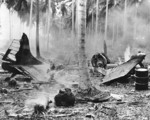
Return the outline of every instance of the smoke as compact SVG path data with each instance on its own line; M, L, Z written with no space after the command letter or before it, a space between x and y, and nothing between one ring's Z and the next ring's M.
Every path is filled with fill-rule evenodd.
M126 63L131 57L130 54L130 46L128 46L125 51L124 55L124 59Z
M8 48L10 44L13 39L21 39L22 34L25 33L26 33L31 40L30 41L30 45L31 47L34 46L35 42L32 40L35 40L35 27L32 28L31 33L32 33L29 37L29 26L28 28L27 23L21 21L21 20L18 16L16 12L13 10L12 9L8 10L8 8L7 8L5 3L2 3L0 7L0 27L1 25L0 30L0 50L6 51Z
M136 53L140 50L144 52L149 53L150 47L149 49L150 41L149 42L150 34L149 36L150 28L150 16L149 12L150 8L150 4L147 0L138 6L135 5L131 6L127 6L126 11L126 16L123 9L113 8L109 9L108 20L108 32L106 41L107 45L108 57L113 61L117 61L118 57L123 57L125 50L129 44L131 48L131 55ZM40 42L41 56L63 63L75 62L77 61L78 45L78 40L76 35L72 36L70 28L64 29L65 19L51 18L49 37L48 38L47 25L48 25L46 20L48 14L44 13L40 15ZM29 38L31 50L35 56L36 34L35 36L36 27L33 22L32 28L29 34L29 26L27 26L27 23L21 21L14 10L10 15L9 11L3 3L0 8L0 20L1 28L0 41L2 41L0 45L0 49L6 49L12 39L20 39L23 32L27 34ZM96 35L90 26L87 30L86 39L86 45L87 59L89 59L97 52L103 52L104 30L104 18L99 19L98 31ZM93 25L95 27L95 19Z
M107 43L108 45L108 51L109 56L114 57L116 60L117 56L123 56L123 54L128 45L132 46L131 47L131 54L135 54L140 50L147 53L149 51L149 47L150 41L149 42L150 36L149 34L150 30L150 15L148 12L150 9L150 3L147 1L146 1L142 3L143 4L132 6L127 6L126 11L126 15L124 10L120 10L116 9L109 10L109 16L108 31L109 31Z
M7 42L8 42L8 38L10 33L9 28L10 24L9 23L9 19L8 18L10 17L6 16L10 13L9 12L6 8L6 6L2 4L0 7L0 41L1 45L0 43L0 49L1 49L6 46ZM3 26L5 23L5 27Z
M40 105L44 106L47 105L48 100L49 102L49 97L47 93L43 92L39 92L39 90L37 94L37 92L33 93L32 92L32 97L30 96L25 102L25 111L29 110L33 110L34 106L36 105Z
M72 56L72 52L74 52L75 46L75 45L72 39L71 32L70 30L64 29L63 28L63 24L64 24L62 20L57 20L58 18L55 20L51 19L51 23L49 37L48 39L48 32L47 28L48 24L46 20L47 18L47 13L42 13L44 14L40 14L40 30L39 34L40 38L40 45L41 55L49 59L55 59L55 61L62 62L70 61L68 60L71 59L75 56ZM1 42L0 46L0 50L6 51L10 44L13 39L20 39L23 33L26 33L29 38L30 46L32 54L34 55L36 54L35 50L36 42L36 30L35 21L32 25L31 30L27 23L28 22L22 22L17 13L13 10L11 10L9 11L4 3L0 6L0 34L0 42Z

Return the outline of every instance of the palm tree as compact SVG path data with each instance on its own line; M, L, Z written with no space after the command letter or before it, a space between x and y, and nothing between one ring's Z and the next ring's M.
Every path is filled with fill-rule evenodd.
M106 45L107 37L107 33L108 19L108 8L109 0L106 0L106 11L105 24L105 28L104 41L103 45L104 49L104 52L107 56L107 43Z
M31 35L31 31L32 19L33 7L33 0L31 0L30 7L30 12L29 23L29 37L31 40L31 36L30 35Z
M74 22L75 18L75 0L72 0L72 37L74 34L75 20Z
M88 89L91 85L91 84L87 68L86 54L85 51L85 44L86 40L85 42L86 28L86 2L88 1L84 0L78 0L77 5L78 13L77 11L78 15L78 32L79 48L79 65L81 69L80 70L81 77L80 84L80 88L84 89Z
M88 70L85 48L86 38L85 40L86 36L86 7L87 3L86 5L87 0L78 0L77 3L77 11L78 17L77 21L78 25L77 29L78 33L76 34L78 34L79 48L79 66L80 70L79 68L80 80L79 88L78 91L79 89L79 94L80 94L84 95L89 96L93 95L93 93L99 93L99 89L98 91L95 87L93 87L91 82L90 79L89 75Z
M99 18L98 20L99 16L98 18L99 12L99 0L97 0L96 3L96 28L95 26L96 30L95 29L96 33L97 36L98 33L98 22Z
M47 21L48 19L47 23L48 21L47 26L47 35L48 35L47 39L48 37L47 42L47 50L49 50L49 45L50 39L49 41L50 37L50 25L51 13L50 14L51 7L50 9L51 5L51 0L49 0L48 3L48 14L47 17L48 17Z
M37 0L37 9L36 13L37 11L36 16L36 55L39 59L40 57L40 52L39 39L39 0Z
M31 4L29 1L25 0L7 0L6 3L7 3L7 7L10 8L15 8L13 9L17 11L19 16L20 16L20 18L24 20L29 21L31 27L32 15L32 13L36 13L36 51L37 57L40 57L40 52L39 37L39 12L43 10L40 10L39 5L39 0L36 1L36 5L35 9L36 8L36 12L34 12L35 10L34 10L32 5L33 3L33 1L31 1ZM30 19L26 19L27 17L26 18L27 13L30 13ZM29 7L30 5L30 9Z
M127 20L127 0L125 0L124 5L124 17L123 30L123 38L124 40L126 36L126 32Z
M78 33L79 49L79 64L80 70L79 68L80 74L80 82L78 91L76 95L77 98L81 96L82 96L84 100L84 97L91 99L91 97L95 99L99 100L101 99L101 95L104 94L105 96L109 94L105 92L99 91L96 87L92 86L88 72L88 68L87 64L85 48L86 38L85 40L86 36L86 4L87 0L78 0L77 6L78 10L77 8L78 18Z
M9 38L11 41L12 37L12 22L11 15L11 11L9 9Z

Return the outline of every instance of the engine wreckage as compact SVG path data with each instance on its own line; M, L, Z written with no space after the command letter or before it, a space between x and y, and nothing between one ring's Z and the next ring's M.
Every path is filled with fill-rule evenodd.
M109 66L113 66L110 61L108 57L103 53L97 53L94 55L93 56L91 60L91 63L94 69L94 72L98 72L104 75L104 79L103 77L101 84L107 84L111 83L115 81L120 81L124 82L127 80L123 78L125 78L131 74L133 74L136 67L136 65L138 65L143 68L145 66L142 63L142 62L144 59L146 55L145 53L138 53L137 55L131 56L131 57L128 61L123 63L119 65L115 65L114 63L114 66L116 66L111 69L106 69L108 65Z
M29 41L27 36L24 32L20 40L13 40L10 46L6 52L6 53L2 55L2 68L12 74L10 77L4 80L9 81L9 86L12 87L16 86L16 83L14 79L13 79L17 74L21 74L35 80L35 81L40 83L44 82L48 82L46 83L49 84L50 75L48 73L49 68L53 71L54 67L51 69L49 65L41 60L38 59L33 56L30 50ZM119 65L113 65L107 56L103 53L97 53L92 57L91 62L93 69L94 67L94 72L98 72L103 74L103 80L98 82L101 84L107 84L111 83L115 81L124 81L130 74L134 74L134 70L137 64L139 64L142 68L143 67L142 62L144 59L146 55L141 53L137 55L131 57L131 59ZM73 106L74 106L76 102L102 102L106 101L110 99L110 96L120 101L121 97L114 94L110 94L107 90L104 95L104 92L93 97L81 96L78 97L73 94L71 89L69 88L64 88L62 91L61 87L59 91L57 90L60 88L56 88L54 99L55 101L55 105L59 107L62 106L66 107ZM48 108L49 103L53 102L51 101L45 97L42 99L42 103L36 104L34 107L34 114L41 114L47 110ZM10 92L6 89L1 89L2 94L3 93L7 93ZM110 66L114 66L113 67L112 69L106 69L110 67ZM105 72L101 72L100 68L102 71L106 71Z
M1 65L3 69L12 73L11 78L15 76L17 74L22 74L38 81L42 81L40 82L47 81L49 78L50 80L48 73L47 75L47 70L49 70L49 65L47 65L47 63L41 61L33 56L30 50L29 41L27 36L24 32L20 40L13 40L10 46L6 52L7 53L3 54L2 61L2 65ZM143 67L142 62L146 55L142 53L138 53L137 55L131 57L131 59L119 65L114 65L114 67L111 63L110 59L103 53L96 53L96 54L92 56L91 63L94 70L92 71L102 73L104 77L103 78L102 82L99 83L101 84L105 84L110 83L114 81L120 81L125 80L124 78L128 76L130 73L134 71L135 67L135 66L139 64L142 68ZM112 65L113 66L113 68L111 69L107 69L107 68Z

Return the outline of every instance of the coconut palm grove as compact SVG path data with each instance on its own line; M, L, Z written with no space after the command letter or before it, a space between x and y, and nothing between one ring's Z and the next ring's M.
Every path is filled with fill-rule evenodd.
M150 88L149 84L150 80L150 34L150 0L0 0L0 120L150 120Z

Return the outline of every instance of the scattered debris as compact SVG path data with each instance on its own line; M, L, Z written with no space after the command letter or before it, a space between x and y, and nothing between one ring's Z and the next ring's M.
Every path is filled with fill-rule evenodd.
M141 101L135 101L131 102L128 102L128 106L133 106L131 105L140 106L145 106L147 104L145 102Z
M107 74L105 69L103 68L97 68L97 71L103 75L105 76Z
M14 102L10 100L11 101L7 100L4 100L6 101L0 101L0 104L10 104L14 103Z
M100 84L104 84L112 82L116 80L122 80L118 78L120 78L124 77L138 64L142 62L145 57L145 55L140 55L138 56L137 56L122 64L111 70L109 74L108 74L103 78L103 82Z
M96 69L92 67L92 68L89 69L89 72L92 77L102 77L100 76L104 77L102 76L106 75L106 72L104 68L96 68Z
M91 63L94 68L103 67L101 68L106 68L107 64L111 62L110 61L108 57L103 53L97 53L93 55L91 59Z
M50 82L38 81L36 82L32 82L32 84L40 84L38 85L46 84L50 84Z
M145 96L149 98L150 98L150 93L147 93Z
M54 99L55 99L55 102L56 106L66 106L64 107L74 106L75 102L75 97L71 91L71 89L67 88L63 89L65 90L60 90L58 94L56 95Z
M15 79L11 79L8 83L9 86L12 87L16 87L17 85L17 81Z
M88 95L82 96L78 96L76 97L76 101L80 103L83 102L95 102L93 103L105 102L109 100L110 98L111 97L109 92L100 92L97 94L92 96Z
M16 76L14 79L13 75L2 80L2 82L5 81L2 85L0 92L0 105L3 107L0 111L0 115L5 111L5 117L16 119L26 119L26 118L30 119L33 117L39 116L38 120L39 119L59 119L63 118L70 119L66 117L78 116L82 115L84 119L85 118L96 119L100 116L96 114L98 114L105 119L107 116L109 119L114 118L114 120L117 120L117 116L121 114L120 109L123 111L123 107L142 107L147 105L147 102L137 101L131 100L131 103L128 99L123 93L119 93L122 88L117 84L115 89L112 85L109 92L102 92L98 94L94 94L93 96L84 95L80 97L76 97L72 92L74 88L78 89L78 82L74 80L71 84L72 91L68 88L59 91L57 95L56 94L52 95L53 99L55 95L55 101L56 107L54 104L48 105L53 102L48 100L47 96L51 96L51 92L54 88L51 83L54 81L57 88L57 82L59 84L57 79L64 77L67 69L69 72L65 75L71 78L75 76L70 75L70 69L76 71L79 69L78 66L67 68L69 66L51 64L53 65L49 67L49 64L43 63L42 64L25 66L19 65L10 66L20 71L20 73L23 73L20 78ZM97 64L93 59L93 64L97 65L96 69L92 68L94 75L97 71L97 73L103 76L105 75L104 80L109 80L105 83L123 77L129 74L130 70L134 69L134 67L142 61L145 56L141 56L132 57L132 59L118 66L118 64L107 64L105 59L107 59L104 55L100 53L101 59L97 60ZM53 88L46 90L50 93L44 97L38 96L36 97L41 97L39 100L39 98L31 100L26 97L31 93L37 91L33 86L35 86L38 84L41 88L47 85ZM57 70L61 70L63 74L56 77ZM118 93L113 94L113 90L117 89L117 87L119 88ZM135 92L133 92L128 94L128 97L135 95ZM150 95L145 93L145 99L149 100L148 99ZM26 77L28 82L28 83L23 80L26 75L31 77ZM107 70L104 68L115 68L112 70ZM9 98L12 98L12 101L5 101ZM28 103L28 108L26 105L26 100L29 100ZM82 102L87 103L82 105ZM16 88L17 84L20 86ZM71 81L65 81L66 83ZM102 105L101 102L105 102ZM7 87L10 88L11 89L7 89ZM57 92L56 88L55 94ZM115 99L110 99L113 97ZM78 79L78 76L75 77ZM42 89L38 89L39 91ZM95 86L100 83L96 84ZM132 85L129 86L133 87ZM64 87L61 86L60 88ZM34 91L27 91L32 90ZM97 58L92 58L95 59ZM62 85L63 81L61 84ZM124 88L127 89L129 88ZM133 116L128 116L131 117Z
M0 90L0 94L1 93L7 94L8 92L8 90L4 88L1 88Z
M109 95L118 101L121 101L124 96L122 95L115 94L111 94Z
M116 107L110 106L106 106L104 105L97 111L101 113L101 116L108 116L110 120L111 119L113 118L114 120L118 120L118 113L116 109Z
M90 70L91 75L93 76L97 76L97 77L101 76L105 76L106 74L106 70L105 70L108 64L109 66L107 67L109 68L113 66L109 65L110 62L109 58L103 53L95 53L97 54L93 55L91 60L92 68Z
M3 69L12 73L13 73L11 77L16 76L14 75L19 74L23 73L21 69L20 71L20 66L23 65L37 65L42 63L34 57L33 56L30 51L29 42L27 35L24 33L23 32L22 38L19 40L14 39L4 55L3 56L2 60L6 61L7 62L2 62L2 65L1 65Z
M36 96L36 97L32 99L28 99L25 103L27 104L25 104L26 108L25 106L26 110L28 107L28 109L33 111L33 115L43 115L49 107L49 104L53 102L52 101L51 102L47 96L42 94L43 95Z
M110 63L112 64L107 64L107 68L105 69L111 69L116 67L120 64L114 64Z
M11 78L10 77L6 77L4 81L7 82L9 82Z
M34 108L34 113L37 114L43 114L45 111L46 110L43 105L35 105Z
M20 88L22 89L12 90L9 92L19 92L27 90L33 90L33 88Z
M95 118L95 115L91 113L88 113L88 115L87 113L85 117L90 118Z
M61 70L65 68L64 65L60 64L58 65L57 65L55 69L57 70Z

